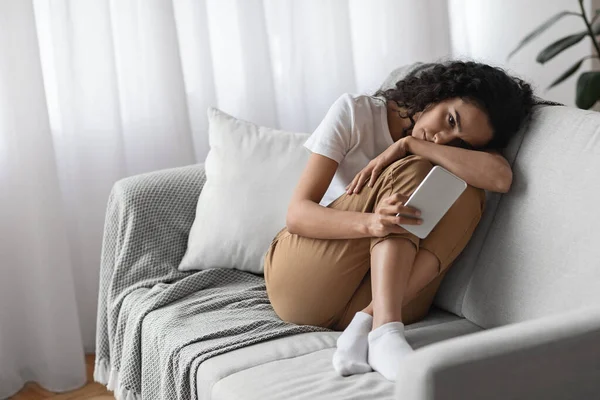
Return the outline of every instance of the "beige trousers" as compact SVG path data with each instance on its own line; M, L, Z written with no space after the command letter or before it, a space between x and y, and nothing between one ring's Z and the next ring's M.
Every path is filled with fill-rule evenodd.
M434 254L439 260L439 274L417 292L416 297L404 305L402 310L403 322L408 325L425 317L443 278L454 260L467 244L481 218L485 201L484 190L468 187L427 237L422 240L410 233L394 234L379 238L373 237L354 239L316 239L289 233L287 228L282 229L273 240L265 256L264 270L268 295L275 311L282 320L298 324L313 325L342 330L349 324L355 313L365 308L372 301L370 271L370 254L374 246L390 237L404 237L412 242L418 250L424 249ZM360 193L349 195L345 193L328 206L337 210L373 212L382 199L398 192L408 196L413 192L434 165L420 156L408 156L392 164L383 171L372 188L364 186Z

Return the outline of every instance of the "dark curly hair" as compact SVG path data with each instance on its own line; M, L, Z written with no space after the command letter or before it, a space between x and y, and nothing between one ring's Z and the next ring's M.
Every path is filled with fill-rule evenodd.
M405 118L409 118L412 123L405 133L409 133L414 125L413 116L418 112L424 111L429 107L447 99L458 97L479 107L486 113L493 131L493 138L484 148L489 149L504 149L511 138L518 130L530 112L535 102L531 86L521 79L508 75L503 69L476 62L453 61L446 63L439 63L421 72L410 75L396 83L394 88L376 91L375 96L383 96L386 100L395 102L406 111L400 115Z

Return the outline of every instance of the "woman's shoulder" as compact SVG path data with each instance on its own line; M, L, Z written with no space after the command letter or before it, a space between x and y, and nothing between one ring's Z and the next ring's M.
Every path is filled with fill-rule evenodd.
M380 104L385 103L385 99L380 96L376 96L365 94L346 92L341 95L336 101L342 102L355 103L367 103Z
M380 108L386 104L384 98L380 97L363 94L348 93L344 93L336 100L333 106L339 108L343 108L355 110L363 110L367 109Z

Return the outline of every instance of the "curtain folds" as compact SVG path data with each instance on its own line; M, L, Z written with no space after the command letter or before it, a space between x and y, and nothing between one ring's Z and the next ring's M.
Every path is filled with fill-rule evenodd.
M449 40L439 40L426 25L415 22L429 17L435 0L420 2L384 0L374 2L331 0L0 0L0 244L2 272L0 287L0 399L14 393L29 379L55 391L69 390L84 383L83 353L94 350L99 258L106 201L113 182L125 176L203 161L208 151L206 107L214 105L233 115L270 127L308 132L315 128L332 102L343 92L373 92L393 68L414 60L432 60L449 55ZM444 29L448 29L446 6L434 13ZM424 36L417 47L408 38L416 34ZM405 16L407 24L396 24L396 14Z
M83 353L70 252L65 214L57 173L57 159L54 149L45 96L32 4L25 1L0 2L0 261L2 267L0 281L0 398L4 398L17 391L26 380L36 381L51 390L66 390L75 388L85 381Z

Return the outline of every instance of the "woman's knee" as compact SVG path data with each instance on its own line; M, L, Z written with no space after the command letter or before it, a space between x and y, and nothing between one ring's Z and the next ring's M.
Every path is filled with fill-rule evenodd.
M414 155L410 155L396 161L391 164L388 168L392 170L405 170L410 171L414 173L427 173L433 168L433 164L428 160L422 156Z
M412 193L432 169L434 165L428 160L420 156L410 155L393 163L384 171L389 174L389 179L391 180L394 187L394 191L400 191L401 193L408 192Z

